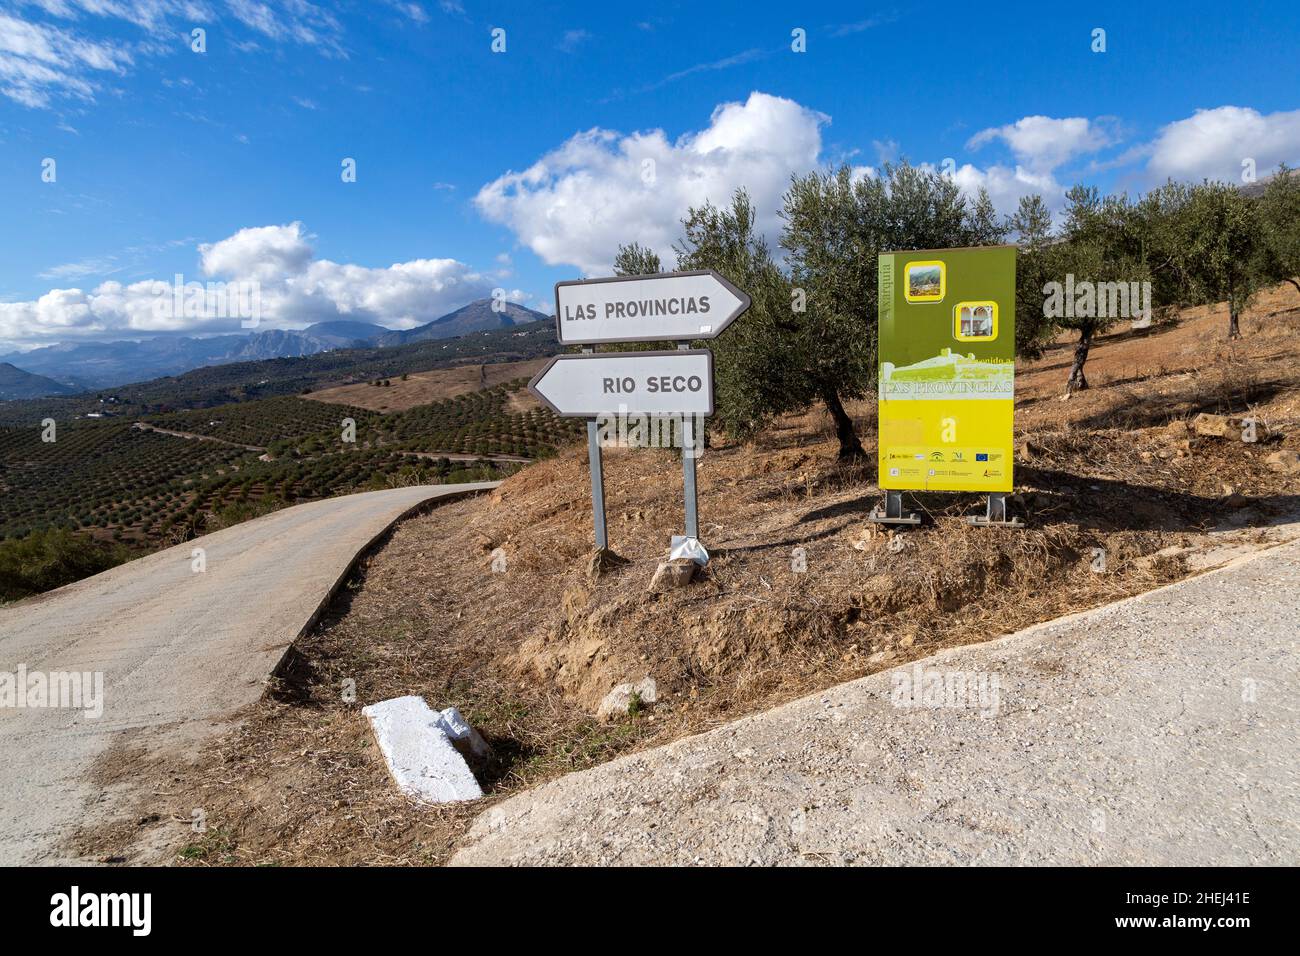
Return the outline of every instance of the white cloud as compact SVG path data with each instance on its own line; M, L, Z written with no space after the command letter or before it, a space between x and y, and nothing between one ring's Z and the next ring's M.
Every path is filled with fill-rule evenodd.
M673 261L672 243L680 235L680 221L690 207L709 201L725 205L736 187L745 186L758 209L760 228L771 238L779 233L777 210L792 173L803 173L818 166L822 127L830 118L791 100L755 92L743 103L726 103L714 110L709 126L670 142L662 130L627 134L597 128L577 134L522 172L509 172L483 187L474 202L486 219L505 225L548 265L573 264L588 274L606 272L619 244L635 241L655 249L668 262Z
M246 228L225 239L198 247L201 276L185 276L185 281L257 282L260 290L261 328L301 327L312 322L344 317L400 328L423 324L473 300L489 296L497 282L456 259L419 259L376 268L316 259L302 223ZM170 308L158 309L159 296L169 296L173 277L125 284L107 280L91 290L53 289L35 300L0 304L0 341L12 346L27 346L71 339L110 338L161 332L207 333L239 330L240 318L219 316L214 308L197 315L175 315ZM55 268L70 276L89 263L78 263ZM512 290L506 295L514 302L529 298L521 290Z
M95 73L123 74L133 61L130 51L120 45L95 43L61 28L28 22L0 13L0 93L25 106L41 109L50 105L52 98L70 96L85 100L92 99L95 86L93 78Z
M38 8L50 15L65 19L80 19L82 14L125 20L139 27L151 30L165 25L170 18L177 16L184 17L192 21L207 22L213 18L212 10L208 4L199 0L20 0L21 5Z
M873 17L858 21L836 25L829 28L831 36L838 38L849 36L858 33L886 24L894 22L898 19L898 14L892 13L888 15Z
M1224 106L1213 109L1197 110L1193 116L1165 125L1147 149L1149 153L1146 171L1153 183L1169 178L1194 181L1206 179L1240 182L1243 160L1253 159L1260 177L1283 161L1294 166L1300 158L1300 110L1262 114L1254 109L1234 106Z
M1039 173L1020 165L1014 167L998 164L983 168L970 164L964 164L953 170L953 177L963 194L970 198L976 197L981 188L986 189L997 211L1006 215L1014 211L1021 197L1036 194L1041 195L1050 207L1055 207L1063 200L1065 188L1050 171Z
M1058 118L1036 115L1021 118L1012 124L986 129L974 135L967 143L967 148L976 149L995 140L1004 140L1020 164L1038 173L1049 172L1078 156L1098 151L1116 143L1117 137L1113 123L1103 120L1090 120L1082 117Z
M415 23L422 24L429 22L430 18L428 14L421 4L404 0L385 0L389 5Z
M265 281L301 274L312 260L313 251L300 221L287 225L244 228L228 238L212 244L201 244L198 248L202 270L205 276L233 279L254 279Z
M38 22L0 12L0 94L31 109L50 108L64 98L92 102L106 78L124 75L139 61L187 49L191 27L218 19L213 7L203 0L22 0L16 5L74 25L76 29L50 22ZM314 46L324 55L345 57L339 22L332 13L305 0L277 0L276 4L249 0L226 0L225 7L235 20L256 33L276 41ZM87 38L82 31L101 27L101 20L120 20L141 30L137 36L121 36L119 30L101 40ZM248 49L247 41L234 39L236 48Z
M102 276L120 270L115 258L110 256L88 258L55 266L39 273L39 278L48 279L74 280L91 276Z
M982 187L987 190L996 208L1004 214L1013 211L1021 197L1039 193L1052 208L1062 203L1066 187L1057 178L1057 170L1073 160L1105 149L1119 142L1118 124L1111 118L1088 119L1081 117L1058 118L1036 115L1022 118L1013 123L985 129L970 137L965 146L976 151L991 143L1003 142L1016 161L1013 165L998 162L984 168L965 163L953 171L954 179L966 195L974 197Z
M557 47L561 51L567 53L575 52L583 43L591 38L592 34L586 30L582 29L570 29L564 33Z
M291 41L320 48L324 52L342 57L346 55L339 38L342 31L339 23L332 13L305 0L285 0L277 5L251 0L226 0L226 5L233 16L247 27L271 39L279 41Z

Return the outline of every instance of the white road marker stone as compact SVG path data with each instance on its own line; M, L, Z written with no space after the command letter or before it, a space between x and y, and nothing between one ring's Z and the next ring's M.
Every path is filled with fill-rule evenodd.
M483 793L476 779L444 728L444 713L433 711L422 697L412 695L369 705L361 712L367 717L394 780L401 791L412 798L429 803L443 803L479 799Z

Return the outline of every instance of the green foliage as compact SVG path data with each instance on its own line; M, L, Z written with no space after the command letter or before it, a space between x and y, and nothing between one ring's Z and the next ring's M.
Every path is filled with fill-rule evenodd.
M684 222L684 240L677 246L678 270L713 269L750 295L751 307L724 335L710 343L715 355L715 420L728 434L748 436L781 411L807 406L812 397L808 380L800 375L797 337L799 330L792 318L790 281L779 271L766 244L755 228L756 212L746 192L738 190L729 207L719 209L711 204L692 209Z
M32 531L22 538L0 541L0 600L12 601L68 584L118 565L129 558L131 552L119 545L104 545L62 528Z
M823 401L834 419L842 457L855 457L863 452L842 400L867 396L875 386L876 364L877 258L881 251L956 247L1000 242L1006 234L985 192L969 203L952 180L938 173L904 164L886 167L880 177L860 176L847 166L794 178L783 200L781 245L787 253L788 274L779 267L755 227L756 214L746 194L739 190L727 210L708 205L691 211L683 223L685 239L678 249L679 269L713 268L750 293L753 303L748 314L716 342L718 421L730 434L750 434L774 415L804 409L815 400Z
M1048 282L1056 281L1056 265L1051 256L1053 239L1051 215L1041 195L1021 197L1017 210L1008 220L1008 230L1016 237L1019 247L1016 271L1016 349L1018 356L1033 357L1040 355L1044 344L1056 334L1056 327L1044 316L1043 291Z
M1297 279L1300 274L1300 176L1284 165L1269 181L1259 202L1259 211L1261 235L1260 266L1263 280L1272 283L1286 281L1300 289Z
M1101 197L1095 187L1076 186L1067 192L1061 242L1051 247L1048 256L1058 281L1064 282L1068 275L1073 275L1075 283L1087 282L1097 286L1113 283L1148 282L1149 270L1144 258L1140 230L1134 206L1125 195ZM1089 339L1124 317L1111 314L1098 303L1094 308L1056 317L1057 327L1076 330Z
M663 271L659 254L634 242L629 245L619 247L614 260L614 275L619 276L634 276L655 274Z
M232 526L273 512L287 506L289 502L274 496L264 496L250 502L246 494L233 502L218 509L207 521L205 530L209 532ZM247 485L243 490L247 491Z
M1228 302L1230 316L1228 337L1239 336L1239 317L1267 278L1261 264L1266 255L1259 203L1243 194L1235 185L1207 182L1194 189L1179 222L1179 271L1194 302Z

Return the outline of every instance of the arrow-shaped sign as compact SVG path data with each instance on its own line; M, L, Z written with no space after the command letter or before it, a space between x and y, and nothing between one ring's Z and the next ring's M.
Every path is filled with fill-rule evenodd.
M677 414L710 416L713 411L712 353L708 350L678 350L674 351L624 352L555 356L531 381L528 388L558 415L565 417L589 417L630 414L666 415Z
M712 270L559 282L555 288L557 335L563 344L587 344L642 341L707 339L715 337L750 306L750 297Z

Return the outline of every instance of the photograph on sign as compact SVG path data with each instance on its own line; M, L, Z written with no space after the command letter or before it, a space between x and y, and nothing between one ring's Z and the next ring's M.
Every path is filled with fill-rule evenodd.
M960 341L981 340L989 340L997 337L997 327L998 305L993 301L958 303L954 308L954 337Z
M712 353L708 350L690 350L599 353L555 356L529 383L529 390L560 417L591 417L614 414L653 415L713 415Z
M557 336L562 344L590 344L624 342L709 339L715 337L750 306L750 297L716 272L700 271L560 282L555 287Z
M1014 366L1015 247L1002 246L925 252L885 253L879 259L879 484L883 489L1006 492L1012 490ZM955 301L951 311L929 307L952 291Z
M943 301L946 289L946 266L944 262L928 260L910 263L906 269L905 300L912 303L927 303Z

